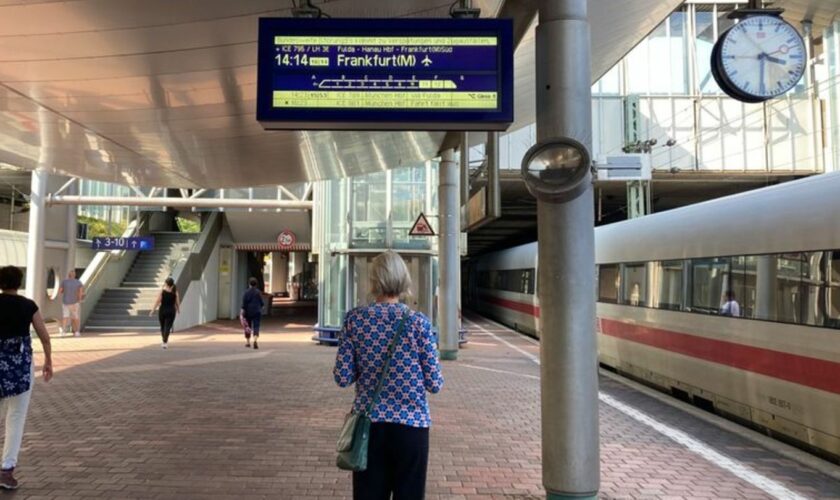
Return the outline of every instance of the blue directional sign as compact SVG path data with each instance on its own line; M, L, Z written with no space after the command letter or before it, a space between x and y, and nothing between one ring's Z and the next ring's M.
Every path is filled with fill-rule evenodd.
M257 118L266 129L437 130L505 130L513 119L513 60L512 21L501 19L319 19L261 18L259 25Z
M154 237L150 236L145 236L141 237L94 237L92 240L92 249L97 250L124 250L147 251L154 249Z

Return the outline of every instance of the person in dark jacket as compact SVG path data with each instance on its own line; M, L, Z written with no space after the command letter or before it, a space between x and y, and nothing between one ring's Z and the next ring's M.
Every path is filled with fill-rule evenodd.
M264 303L261 291L257 288L258 284L257 279L252 277L249 281L249 287L243 295L241 314L245 319L254 337L253 348L258 350L258 340L262 310ZM250 338L246 329L246 347L251 348Z

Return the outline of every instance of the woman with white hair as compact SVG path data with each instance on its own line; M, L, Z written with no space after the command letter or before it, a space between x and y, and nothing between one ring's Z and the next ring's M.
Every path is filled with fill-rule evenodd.
M400 303L400 297L408 293L411 282L406 264L396 252L388 251L374 258L370 270L371 292L376 299L372 304L355 308L346 314L340 338L334 371L335 382L343 388L356 383L355 412L367 412L371 422L366 471L353 472L353 496L355 500L393 498L397 500L424 499L429 446L429 429L431 422L426 392L438 393L443 384L436 343L428 317ZM378 397L376 388L382 375L384 381ZM392 356L388 358L389 346L393 341ZM383 359L388 359L388 364L383 367Z

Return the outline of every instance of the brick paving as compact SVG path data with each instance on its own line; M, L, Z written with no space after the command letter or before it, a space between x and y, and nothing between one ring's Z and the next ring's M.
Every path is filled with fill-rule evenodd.
M266 321L259 351L245 349L238 325L233 322L217 322L174 334L167 352L160 349L158 336L147 334L102 334L54 339L56 378L49 384L37 382L19 466L20 491L0 493L0 499L71 498L170 498L174 499L349 498L350 474L335 469L333 449L338 427L352 400L352 391L336 388L330 375L335 349L311 343L311 317L287 317ZM427 498L467 498L520 499L543 498L540 464L538 366L498 338L536 355L539 346L489 323L483 323L490 332L474 331L458 362L444 364L445 389L431 399L433 422ZM601 404L602 467L601 498L768 498L768 494L609 406ZM603 392L703 441L807 498L840 498L838 482L613 381L601 379Z

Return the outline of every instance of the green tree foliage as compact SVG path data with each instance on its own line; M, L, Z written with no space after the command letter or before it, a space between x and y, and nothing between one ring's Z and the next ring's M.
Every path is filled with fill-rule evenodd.
M102 220L87 216L79 215L77 219L78 223L88 224L88 230L87 235L89 239L95 237L120 236L125 232L127 225L125 222L111 222L111 233L108 232L108 225L107 221Z
M185 233L196 233L200 232L200 222L189 219L180 217L176 217L176 221L180 232Z

